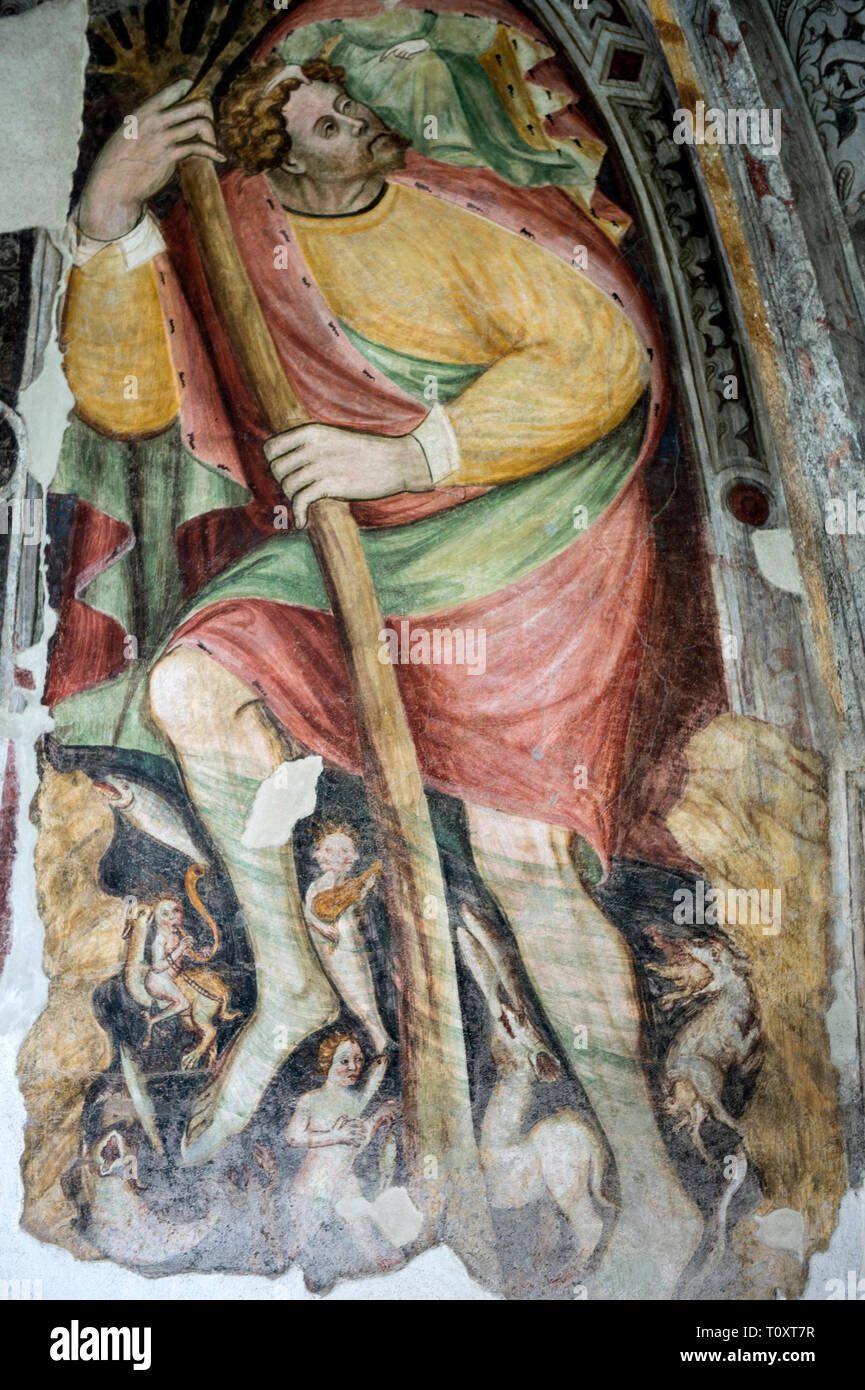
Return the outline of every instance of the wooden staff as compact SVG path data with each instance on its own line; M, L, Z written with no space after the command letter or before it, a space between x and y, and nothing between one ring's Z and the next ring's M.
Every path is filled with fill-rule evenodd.
M461 1014L443 879L414 745L392 665L378 662L379 636L384 623L355 522L345 501L321 498L308 509L308 528L330 601L349 674L369 805L378 837L389 918L394 934L401 978L399 1017L406 1157L412 1194L437 1232L455 1246L471 1269L489 1279L496 1266L491 1226L473 1130ZM180 166L183 193L213 298L245 381L273 435L292 429L308 420L287 379L260 306L238 251L217 175L210 160L191 156Z

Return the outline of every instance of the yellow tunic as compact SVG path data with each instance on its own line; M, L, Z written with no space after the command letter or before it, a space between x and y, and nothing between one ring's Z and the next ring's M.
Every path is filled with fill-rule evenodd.
M589 281L550 252L478 216L415 189L390 184L382 200L368 212L341 218L288 217L329 308L352 328L377 344L423 359L486 368L445 410L460 450L460 464L447 483L496 484L535 473L565 459L612 430L629 413L649 379L647 357L623 311ZM177 415L178 404L152 264L126 272L117 248L107 248L71 276L65 312L66 371L82 417L99 430L124 437L158 432ZM137 380L137 400L122 387L131 375Z

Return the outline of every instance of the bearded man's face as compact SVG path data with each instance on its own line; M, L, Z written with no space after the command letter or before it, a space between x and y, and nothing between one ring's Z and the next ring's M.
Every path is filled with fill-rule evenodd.
M400 133L389 128L374 111L352 99L344 88L334 83L311 81L302 84L292 92L282 109L282 115L291 143L290 155L285 166L290 172L306 175L319 182L347 182L377 174L384 175L403 166L410 141Z

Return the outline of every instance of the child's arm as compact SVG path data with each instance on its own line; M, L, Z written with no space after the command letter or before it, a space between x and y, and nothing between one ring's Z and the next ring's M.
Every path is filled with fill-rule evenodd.
M320 892L331 888L335 880L335 874L331 871L327 871L312 883L308 889L305 898L305 915L309 928L332 943L338 943L340 936L336 926L325 922L315 913L313 906L314 899Z
M323 1130L313 1129L309 1109L309 1094L299 1100L286 1130L286 1138L290 1147L316 1148L337 1145L359 1145L365 1137L365 1127L361 1121L341 1116L333 1126Z
M183 936L178 942L167 954L168 959L172 965L180 965L184 957L194 944L193 939L189 936Z

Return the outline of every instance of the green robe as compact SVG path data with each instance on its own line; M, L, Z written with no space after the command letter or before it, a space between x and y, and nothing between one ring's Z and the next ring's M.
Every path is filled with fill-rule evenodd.
M287 63L301 64L317 56L326 42L339 38L326 60L345 69L347 86L353 98L373 108L383 120L406 135L418 152L449 164L488 167L513 186L586 185L591 183L584 157L575 145L562 144L555 150L536 150L521 138L478 58L493 45L498 26L495 20L400 9L366 19L316 22L296 30L275 49ZM382 57L392 46L422 38L430 47L406 60Z
M153 663L182 622L208 605L230 599L258 598L329 611L328 598L307 531L285 531L266 540L223 572L186 603L174 543L175 528L194 514L245 503L250 495L243 487L200 462L184 449L177 425L152 440L132 445L104 438L76 419L67 431L52 493L74 495L131 526L137 538L131 551L94 578L80 593L83 601L114 617L138 642L137 658L114 679L66 698L54 708L56 738L80 746L115 746L165 756L169 749L147 713L147 676ZM645 396L617 428L560 465L491 489L481 496L411 524L361 531L361 541L383 615L416 615L445 611L500 590L558 555L600 516L624 485L638 456L645 429ZM370 342L341 322L341 328L371 364L420 402L430 373L435 375L442 404L458 396L482 369L417 359Z

